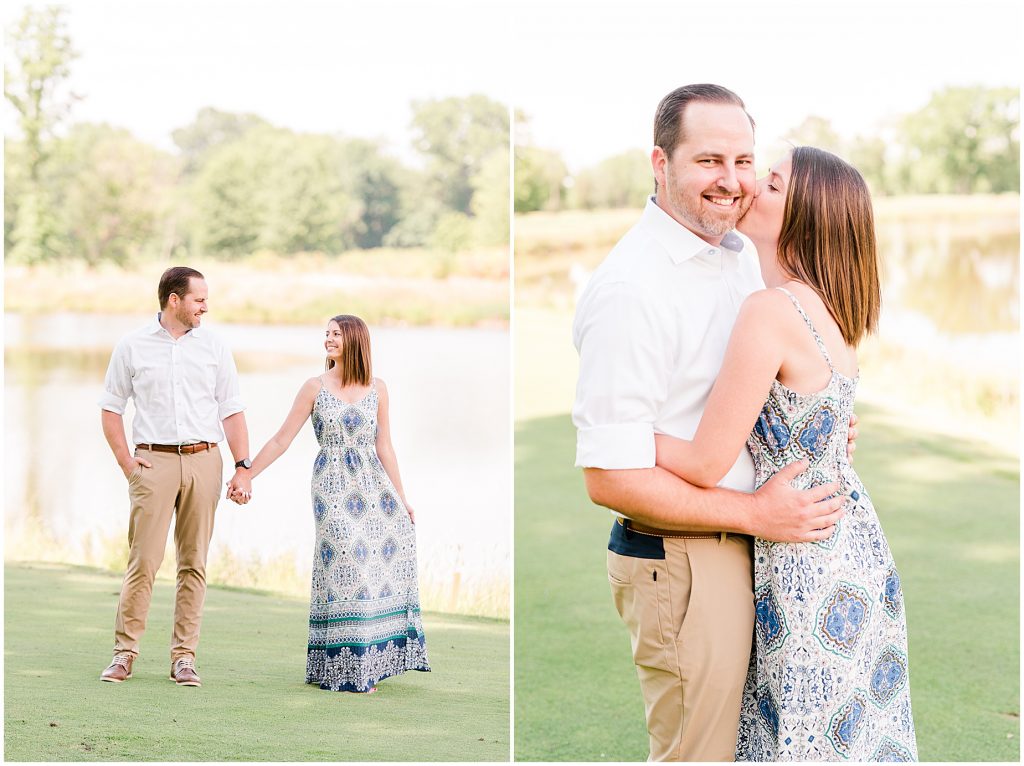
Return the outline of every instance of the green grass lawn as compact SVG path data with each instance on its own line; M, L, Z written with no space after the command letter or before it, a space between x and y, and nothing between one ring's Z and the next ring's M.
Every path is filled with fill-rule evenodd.
M304 684L308 603L251 592L212 587L208 590L198 664L203 688L178 687L168 679L173 583L157 581L148 627L131 680L118 685L99 682L98 675L110 658L120 577L100 570L60 565L6 565L4 659L5 760L297 761L506 761L509 753L508 622L428 613L423 616L433 673L410 672L382 682L376 695L332 693Z
M856 465L877 507L901 573L908 619L912 698L921 760L934 761L1019 761L1019 465L1016 458L976 443L910 430L895 416L875 408L857 406L861 420ZM642 699L631 658L628 634L613 608L605 572L605 553L611 515L590 503L573 463L575 434L567 414L540 416L519 422L516 433L515 509L515 751L517 760L635 761L648 756Z

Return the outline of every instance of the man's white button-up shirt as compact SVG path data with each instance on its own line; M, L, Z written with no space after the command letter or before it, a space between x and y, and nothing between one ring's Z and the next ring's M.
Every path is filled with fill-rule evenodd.
M607 469L652 468L655 464L655 432L692 439L719 370L741 302L752 292L764 287L754 246L745 238L732 232L715 248L674 220L650 198L639 222L623 237L591 277L577 305L572 335L581 361L572 421L577 427L577 466ZM753 491L754 469L746 448L719 485L747 492Z
M105 378L104 392L98 403L102 409L123 415L129 398L134 397L133 444L182 444L199 441L220 442L224 437L221 420L245 409L240 399L237 371L230 351L218 337L204 328L192 329L176 340L159 323L159 314L152 322L122 338L114 349Z

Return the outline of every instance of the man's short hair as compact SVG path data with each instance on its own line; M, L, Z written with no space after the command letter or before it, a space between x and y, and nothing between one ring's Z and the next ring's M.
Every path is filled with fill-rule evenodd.
M175 294L182 298L188 293L191 278L205 279L202 273L189 267L177 266L166 270L160 278L158 289L159 304L161 309L166 308L170 295Z
M746 112L744 103L737 94L726 88L713 84L693 84L677 88L663 98L657 108L654 124L654 145L662 148L669 159L677 146L685 140L683 113L687 105L692 102L731 104L738 106ZM755 124L749 113L747 115L753 129Z

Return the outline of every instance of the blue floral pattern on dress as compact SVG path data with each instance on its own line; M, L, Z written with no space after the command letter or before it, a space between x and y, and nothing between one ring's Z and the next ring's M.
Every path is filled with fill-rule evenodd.
M782 417L769 402L763 408L754 427L754 435L760 438L767 450L777 453L788 446L790 438L790 432Z
M780 647L789 633L785 623L785 618L781 611L772 591L768 586L758 590L755 600L755 630L757 631L759 643L764 646L766 651L771 652Z
M853 658L857 640L867 623L871 605L867 593L861 588L844 582L838 584L832 594L826 601L817 621L817 636L825 648L848 658Z
M874 762L912 762L916 760L912 753L905 747L887 737L883 737L882 741L870 760Z
M774 736L778 736L780 726L777 706L767 685L758 691L758 697L757 701L760 720L768 732Z
M902 593L899 576L895 569L891 569L886 578L881 596L881 600L884 610L892 619L899 619L902 609Z
M870 689L872 700L881 707L887 706L895 697L906 682L907 674L907 664L905 655L893 646L885 648L872 667Z
M803 318L833 375L824 390L800 394L775 381L747 444L754 461L756 486L761 486L785 465L807 458L810 467L793 482L800 489L838 481L848 499L845 515L827 540L809 544L776 543L754 539L755 634L749 675L743 692L736 761L917 760L917 748L910 698L905 615L899 575L870 497L846 456L846 445L857 382L835 370L827 349L797 300L789 296Z
M857 691L838 711L831 720L829 728L828 738L837 753L845 758L849 758L855 743L864 727L867 708L867 702L862 692Z

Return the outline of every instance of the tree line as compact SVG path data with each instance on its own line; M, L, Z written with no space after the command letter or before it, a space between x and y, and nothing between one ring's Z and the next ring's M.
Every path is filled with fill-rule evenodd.
M104 124L71 124L69 118L76 98L66 87L76 53L66 29L65 9L57 7L28 8L8 32L9 65L5 65L5 96L17 114L20 136L5 136L4 245L8 260L25 263L66 260L126 264L138 259L201 256L237 258L261 251L286 256L301 252L339 253L353 249L380 247L430 247L452 251L508 243L509 123L507 107L482 95L415 101L411 104L414 147L422 162L416 169L400 162L375 141L336 135L300 133L270 123L258 115L229 113L210 107L200 110L191 124L173 130L174 153L149 145L124 129Z
M933 93L928 103L919 110L892 118L875 133L844 140L824 117L810 116L790 131L788 138L795 145L811 145L834 152L857 167L876 196L1020 192L1019 90L1013 88L949 87ZM648 152L637 149L612 156L572 176L557 153L525 142L515 147L515 212L543 210L639 207L653 190L653 179ZM517 135L525 135L528 117L517 113ZM773 147L772 156L782 155L786 146Z

